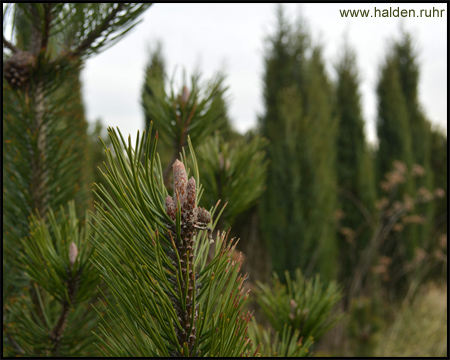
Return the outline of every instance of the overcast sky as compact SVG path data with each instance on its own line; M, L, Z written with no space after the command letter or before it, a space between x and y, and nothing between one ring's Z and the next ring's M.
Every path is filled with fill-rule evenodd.
M276 4L155 4L144 13L143 20L134 31L111 48L88 60L82 74L84 98L89 122L99 118L107 126L118 126L124 135L131 133L133 139L138 129L143 130L144 119L140 101L141 88L144 80L144 70L149 58L148 48L156 45L157 40L161 40L169 74L177 67L179 75L184 67L189 75L199 66L206 80L221 69L227 74L228 93L230 100L229 114L236 129L243 132L256 125L257 114L262 113L262 83L264 38L274 32L276 21L275 12ZM375 90L379 66L385 55L388 41L399 37L401 26L413 35L419 52L420 76L419 97L425 113L433 123L447 129L447 4L367 4L286 4L287 15L293 21L300 12L306 20L314 39L323 43L328 73L333 80L335 76L333 67L346 33L350 44L356 50L361 82L363 112L366 122L366 131L370 140L374 140L374 121L376 117L376 103ZM414 9L417 15L421 9L434 9L444 9L444 17L384 18L342 18L338 10L353 9L370 10L372 16L375 9Z

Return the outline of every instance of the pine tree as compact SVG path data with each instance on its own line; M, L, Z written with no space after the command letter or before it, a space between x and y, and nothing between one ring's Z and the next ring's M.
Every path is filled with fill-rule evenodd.
M257 135L248 141L244 138L233 141L225 141L224 137L217 133L213 136L206 139L201 146L197 147L197 156L199 163L199 169L205 188L202 199L206 203L212 203L218 199L227 204L218 225L218 229L228 229L238 215L253 205L259 198L264 188L267 164L263 149L267 143Z
M192 177L188 179L190 170L185 167L186 157L173 163L173 196L169 195L164 183L161 164L156 154L157 133L153 142L149 134L145 142L138 134L134 148L129 137L127 143L119 132L109 128L109 135L117 157L113 158L110 149L105 148L108 158L106 170L103 175L117 199L113 200L103 185L99 185L96 194L103 194L99 198L96 230L100 238L94 242L97 251L94 262L115 296L106 299L107 316L100 330L104 337L99 339L104 356L246 356L257 353L252 348L252 342L246 335L251 315L243 311L243 305L248 296L243 287L246 276L239 273L241 261L231 261L231 256L236 245L233 241L227 241L224 233L216 239L213 259L208 263L207 256L211 243L208 239L209 226L215 227L217 206L211 208L211 212L198 206L202 191L197 164L189 138L188 142L192 158Z
M364 122L361 108L358 77L355 54L346 43L344 47L344 52L336 67L338 79L336 89L336 111L339 121L337 140L337 171L339 191L339 225L340 229L339 240L341 275L341 281L344 283L350 279L355 267L360 253L368 243L377 219L374 219L376 194L373 163L364 132Z
M11 52L4 59L3 102L4 146L4 268L4 293L8 290L8 297L4 303L10 309L15 295L19 295L25 285L27 290L19 299L30 314L37 314L37 317L16 316L12 311L4 311L4 332L9 354L37 355L47 344L32 346L36 339L21 336L22 346L13 335L19 327L30 328L29 318L35 322L33 329L49 336L54 318L48 322L44 315L50 309L54 310L61 306L62 315L65 311L64 298L56 297L43 288L44 284L36 279L29 273L15 270L28 260L27 256L19 260L19 254L25 247L21 239L32 243L31 224L32 216L37 216L43 227L49 227L48 214L65 207L68 201L75 198L79 218L84 212L88 193L83 175L84 140L86 128L79 88L79 72L85 59L118 40L136 24L136 19L149 5L118 4L28 4L7 5L5 12L18 20L13 26L18 36L16 41L8 41L3 34L3 46ZM68 285L67 274L58 270L61 258L50 262L50 269L43 267L40 271L57 271L60 283ZM54 243L52 236L44 236L42 241L49 247ZM61 340L62 333L52 339L54 347ZM66 339L70 339L71 334L65 334ZM72 345L72 349L83 350ZM43 309L42 298L46 299Z
M265 57L264 93L265 113L259 120L260 133L270 141L267 150L269 162L266 190L262 197L260 209L262 232L272 258L273 268L282 279L286 268L291 273L300 266L307 275L318 270L326 280L332 278L335 271L336 249L333 218L336 203L335 174L334 164L336 123L332 115L332 97L330 85L326 77L320 47L310 48L309 37L300 21L295 32L284 18L283 10L279 6L277 31L268 41L269 46ZM305 55L308 49L310 56Z
M165 82L167 74L166 71L166 61L164 57L162 47L162 43L158 42L155 49L150 53L150 59L149 63L146 68L145 73L145 82L142 90L141 99L143 105L148 101L152 101L155 96L154 92L160 93L164 93ZM151 114L147 112L144 107L145 123L145 130L148 132L150 128L152 120Z
M224 99L224 95L227 89L224 85L224 75L219 73L212 80L201 82L201 73L192 75L188 86L184 71L181 89L176 89L173 78L168 86L171 92L167 93L166 84L165 62L162 54L161 45L151 54L151 59L146 71L146 76L141 97L141 103L143 107L147 126L148 121L153 122L154 126L161 134L161 141L166 145L159 150L166 150L163 155L165 160L164 175L165 182L168 186L171 166L178 157L182 149L187 143L188 134L195 145L200 144L207 136L211 135L217 130L230 130L229 120L226 115L226 103Z

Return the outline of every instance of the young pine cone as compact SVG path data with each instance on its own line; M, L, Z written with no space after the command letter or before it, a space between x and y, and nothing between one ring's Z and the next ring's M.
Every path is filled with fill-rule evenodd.
M173 165L173 173L174 193L172 198L169 194L165 200L165 204L166 212L174 222L176 218L177 204L177 194L180 200L181 210L181 218L183 225L192 226L200 224L207 224L211 221L211 217L209 213L206 209L197 207L195 203L196 197L196 183L194 178L192 176L187 182L187 176L185 168L182 162L177 159Z
M3 74L8 83L14 88L22 88L28 84L30 79L30 70L34 67L36 60L35 56L29 52L20 52L13 55L5 62L4 66L4 70Z
M186 190L188 181L186 171L184 166L182 162L177 159L173 165L173 186L174 194L173 198L176 205L178 196L182 207L186 198Z

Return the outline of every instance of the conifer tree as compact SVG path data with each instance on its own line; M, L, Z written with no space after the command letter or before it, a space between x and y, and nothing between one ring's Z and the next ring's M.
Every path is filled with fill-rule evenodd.
M377 156L378 171L377 178L379 182L387 171L387 167L395 161L401 161L406 165L405 173L410 173L414 176L407 176L405 183L401 185L393 196L400 201L409 197L414 197L416 193L425 193L432 190L433 182L433 174L430 168L430 152L431 126L422 112L418 99L418 90L419 70L410 34L403 34L402 39L393 43L389 49L385 62L382 68L377 90L379 100L377 130L379 145ZM397 274L405 273L406 262L413 259L418 249L429 243L434 209L434 201L416 205L415 214L423 218L423 224L409 224L405 231L390 235L383 248L382 253L387 256L397 258L392 266ZM397 276L397 284L391 282L390 287L397 293L404 288L406 278Z
M226 240L225 232L216 239L213 259L208 263L207 256L211 243L207 235L217 222L217 206L211 208L211 212L198 206L202 191L196 159L189 140L193 166L190 179L185 157L173 163L173 196L169 195L164 183L161 163L156 154L157 133L152 142L149 134L145 142L138 134L134 148L129 137L127 143L119 132L109 128L109 135L117 157L113 158L110 149L106 149L108 158L104 176L117 200L113 199L102 184L98 186L99 201L96 230L100 239L94 241L97 251L94 262L115 296L107 299L107 316L100 330L104 337L99 339L104 355L111 356L241 356L255 355L257 350L252 349L252 342L246 335L251 314L243 312L243 305L248 296L243 287L246 276L239 273L241 261L230 261L236 243Z
M163 52L162 43L158 42L155 49L150 53L150 59L149 63L146 68L145 73L145 82L143 87L141 97L143 105L148 101L152 101L155 96L154 92L159 93L164 93L165 89L164 88L167 75L166 70L166 61L164 57ZM145 124L145 129L148 133L152 120L151 113L145 110L144 106Z
M161 141L165 146L159 149L164 149L164 182L169 185L169 180L171 165L179 156L182 149L187 143L188 134L195 145L200 144L207 136L211 135L217 130L230 130L229 121L226 115L226 104L224 100L224 94L227 89L224 85L224 76L219 73L216 77L205 82L201 82L201 73L196 73L191 77L189 86L184 72L181 89L176 89L173 78L167 86L170 90L166 88L167 76L165 70L165 64L160 45L152 54L150 62L146 69L146 76L142 91L141 100L147 125L149 120L154 123L155 128L161 133ZM166 155L170 153L170 158Z
M431 191L433 184L433 173L430 168L431 154L431 124L425 117L421 108L418 97L419 73L419 67L417 63L417 55L413 47L413 41L410 33L403 33L401 38L393 44L394 60L398 69L401 87L407 106L406 108L407 112L411 138L414 163L420 165L424 171L424 176L416 177L416 189L424 187ZM435 203L431 202L418 207L417 212L425 216L425 223L418 229L420 245L426 243L430 235Z
M409 170L413 164L412 142L408 120L407 103L401 87L399 71L391 54L389 54L381 68L380 76L377 87L378 105L378 116L376 125L378 141L377 162L377 178L378 183L390 169L394 160L398 160L404 162ZM407 190L411 192L414 190L413 183L408 183Z
M267 181L267 189L262 196L260 210L262 231L272 258L273 268L282 279L286 268L291 273L300 266L307 275L317 271L327 280L333 277L335 272L336 249L333 218L336 204L335 173L334 163L336 126L331 107L332 99L331 89L325 73L320 47L310 48L309 37L300 20L294 32L284 17L283 10L279 6L277 31L268 41L269 46L265 57L264 92L265 113L259 120L260 131L269 141L267 152L269 163ZM305 55L307 50L311 52L310 56Z
M212 203L218 199L227 204L219 223L219 228L228 230L236 217L255 203L263 192L265 180L267 163L263 149L267 143L261 137L257 136L248 141L244 138L233 141L225 141L224 137L217 133L213 136L208 138L197 149L197 156L199 163L199 171L205 186L203 197L205 203Z
M381 74L377 85L378 107L377 129L378 147L376 162L377 162L377 171L376 175L377 183L381 184L386 173L388 173L394 161L401 161L406 167L406 172L413 168L414 160L411 133L408 117L407 103L402 88L399 70L396 64L393 54L389 53L381 69ZM419 240L417 228L413 225L408 227L403 233L391 233L382 250L382 254L389 257L393 257L397 252L397 260L394 265L399 270L404 266L407 259L412 259ZM412 177L407 177L405 182L399 185L397 191L392 195L401 201L405 195L414 196L416 188ZM399 245L404 243L407 254L398 254ZM382 192L378 193L381 197ZM397 285L396 290L400 289Z
M441 199L436 202L435 214L433 224L433 236L442 239L447 236L448 228L448 151L447 153L448 146L447 137L443 130L439 129L433 129L431 132L431 167L434 174L433 181L433 188L442 194ZM442 240L441 247L446 248L446 241Z
M339 227L343 233L339 233L339 240L341 276L343 283L350 278L358 260L358 256L368 243L375 224L373 216L375 208L376 194L373 163L365 137L363 120L360 99L358 73L356 67L355 53L345 43L343 55L336 67L338 79L336 89L336 111L339 121L337 140L337 172L339 191ZM348 236L349 230L353 236Z
M70 200L76 198L79 217L84 213L88 194L82 168L86 164L81 161L86 128L79 90L79 72L85 59L117 41L136 24L136 19L149 6L136 4L35 4L21 3L14 5L10 4L4 9L4 30L7 26L5 22L10 16L18 21L11 26L18 36L10 42L3 33L3 45L10 53L4 57L3 81L4 97L3 102L4 146L4 254L4 290L8 291L6 305L26 286L25 296L20 298L31 313L37 313L39 321L43 322L41 295L51 300L45 303L45 309L55 309L60 300L43 294L42 284L18 271L16 261L23 263L18 256L23 247L20 239L30 239L30 216L35 215L45 224L49 213L52 209L56 212ZM27 344L21 346L11 334L15 333L13 327L26 318L14 319L14 313L7 311L4 315L5 342L13 354L23 353L27 347L26 356L40 353L38 347L27 346L35 340L25 337L20 338ZM43 239L52 243L52 236ZM65 275L60 274L63 285Z

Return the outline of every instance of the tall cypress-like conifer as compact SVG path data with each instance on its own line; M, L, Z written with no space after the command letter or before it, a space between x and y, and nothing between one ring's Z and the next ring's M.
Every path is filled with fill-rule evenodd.
M404 33L401 39L394 43L393 48L395 63L398 69L401 88L407 105L406 107L411 138L414 163L418 164L423 167L424 175L416 178L415 184L417 189L424 187L431 191L433 183L433 175L430 164L431 158L431 123L426 119L420 106L418 96L419 74L419 67L417 63L417 55L414 50L413 45L413 41L410 34ZM418 206L417 212L425 217L425 223L421 226L417 228L420 244L425 244L429 238L432 225L435 203L431 202Z
M264 90L265 113L259 120L260 131L270 142L267 149L269 164L267 180L267 189L262 197L260 209L262 232L272 257L273 269L283 278L285 268L292 273L299 266L308 274L315 271L321 272L325 278L333 277L335 254L333 214L335 207L335 171L334 166L335 126L331 110L331 90L325 74L319 48L311 49L309 45L309 37L301 21L297 24L298 28L294 31L286 20L282 8L279 6L277 29L275 34L269 38L265 61ZM311 50L312 56L306 56L307 49Z
M376 125L378 140L377 165L377 178L380 182L386 172L390 171L393 161L398 160L403 161L410 170L413 164L412 143L408 119L407 103L400 84L400 75L392 55L388 55L382 67L380 76L377 87L378 105L378 116ZM409 191L413 190L413 183L407 185Z
M355 54L346 43L343 55L336 67L338 77L336 89L336 112L339 119L337 147L337 172L339 191L339 207L341 211L339 243L342 281L349 279L357 263L357 257L368 243L372 232L374 207L376 199L376 191L374 179L373 163L364 134L364 122L361 109L358 73L356 67Z
M415 160L413 151L411 129L408 106L407 97L403 90L402 81L402 75L395 49L391 48L381 69L381 73L377 87L378 105L377 133L379 144L377 155L377 182L381 185L384 176L391 168L394 161L401 161L406 167L406 172L411 171ZM411 224L402 232L390 233L381 248L382 255L397 259L391 264L391 273L399 274L403 273L407 262L413 258L416 250L421 242L419 226L415 224ZM407 196L415 196L417 189L414 177L407 175L394 194L396 200L402 201ZM396 282L390 281L389 287L397 292L405 288L401 284L406 285L404 276L394 276ZM382 194L380 186L379 194Z
M431 166L433 173L433 187L435 191L440 193L439 195L440 199L436 203L433 225L433 235L439 236L443 239L443 235L447 235L448 227L448 212L447 208L448 204L448 155L447 150L448 148L447 137L443 130L436 129L431 130ZM442 240L441 247L444 248L448 245Z

